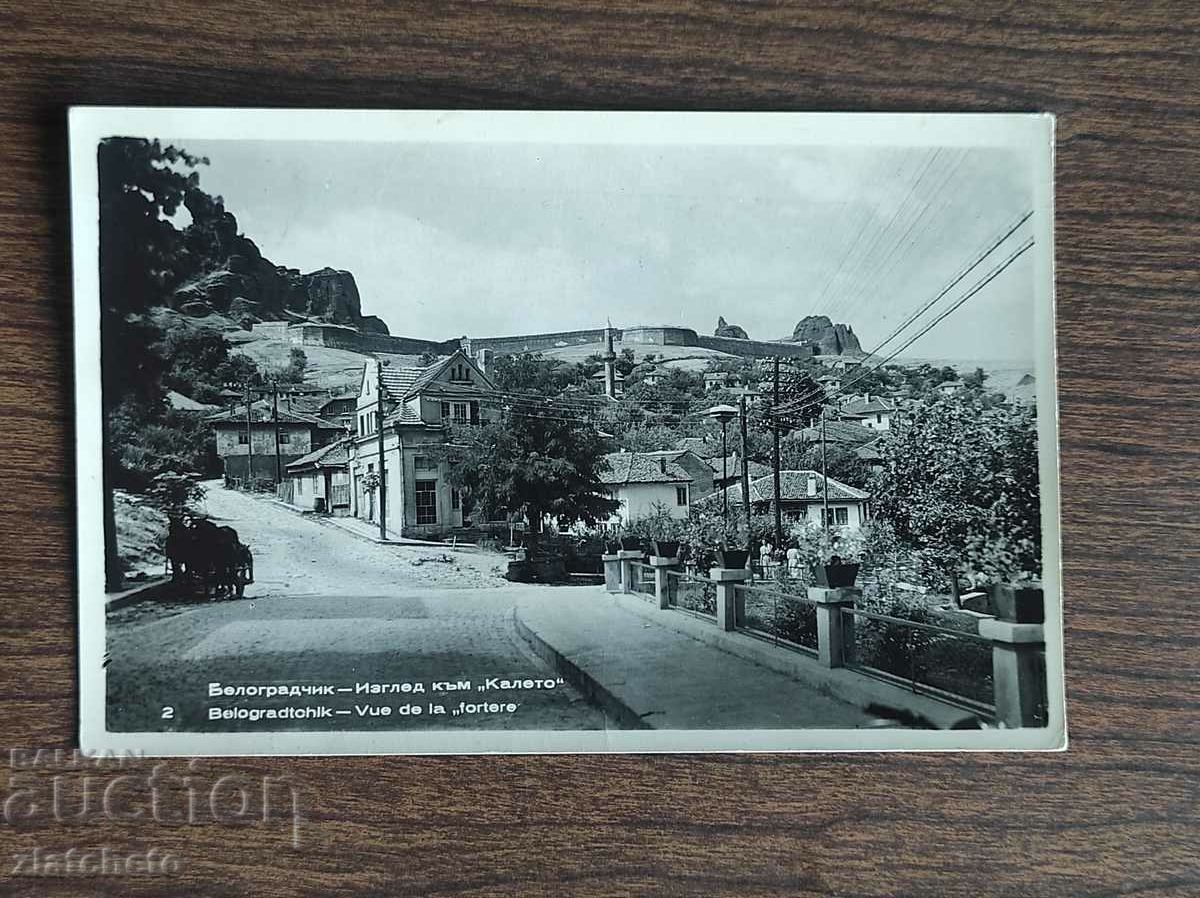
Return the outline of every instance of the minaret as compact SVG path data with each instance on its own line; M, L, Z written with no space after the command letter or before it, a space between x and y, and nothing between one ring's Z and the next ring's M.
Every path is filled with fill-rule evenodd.
M616 356L613 345L613 335L611 321L605 329L605 352L603 357L605 374L605 393L611 400L616 398L615 364Z

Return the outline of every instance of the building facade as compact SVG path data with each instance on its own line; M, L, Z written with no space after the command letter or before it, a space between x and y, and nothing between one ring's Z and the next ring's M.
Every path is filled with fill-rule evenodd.
M437 537L464 525L461 497L449 482L447 465L436 456L449 425L478 425L494 420L500 415L499 398L492 380L460 349L431 365L394 367L374 362L365 364L355 409L355 435L350 444L349 468L351 513L363 520L378 524L382 516L389 535Z

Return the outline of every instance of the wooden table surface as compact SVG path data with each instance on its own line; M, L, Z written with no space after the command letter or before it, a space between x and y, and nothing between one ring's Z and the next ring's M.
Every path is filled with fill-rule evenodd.
M958 3L918 10L903 2L834 4L641 2L405 3L114 3L2 0L0 10L0 389L9 468L0 519L5 578L0 713L4 748L71 750L76 717L70 296L65 111L68 104L628 109L1046 111L1057 113L1057 278L1070 751L1051 755L712 756L296 759L170 762L159 774L211 784L221 775L285 777L299 789L304 817L297 848L285 823L105 819L102 791L136 790L152 766L96 770L93 805L75 821L85 772L44 754L35 768L22 753L8 774L0 867L0 893L83 895L534 895L547 894L1177 896L1200 894L1197 817L1200 617L1194 609L1200 553L1197 372L1200 227L1200 7L1192 3ZM71 847L167 853L180 865L176 875L13 876L22 855Z

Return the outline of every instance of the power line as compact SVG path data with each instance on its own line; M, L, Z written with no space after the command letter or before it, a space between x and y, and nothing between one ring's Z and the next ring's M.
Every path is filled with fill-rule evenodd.
M1028 238L1020 247L994 268L965 294L914 335L908 339L897 349L874 366L864 370L856 377L831 394L827 394L830 399L840 395L845 395L847 390L862 379L869 373L879 369L901 353L995 279L1019 257L1034 245L1034 238ZM783 414L785 417L788 410L801 408L822 394L815 392L804 400L797 400L780 409L773 410L773 414Z

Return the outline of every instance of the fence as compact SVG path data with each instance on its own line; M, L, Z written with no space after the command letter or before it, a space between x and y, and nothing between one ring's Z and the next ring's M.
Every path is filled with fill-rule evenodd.
M668 607L681 611L703 620L716 622L716 587L713 582L704 578L669 570L666 573Z
M276 497L282 501L290 504L294 504L294 481L290 479L286 479L275 485Z
M1045 726L1049 723L1043 625L1034 611L1019 612L1023 618L982 616L967 630L931 622L932 611L917 608L912 619L857 608L863 592L855 588L808 588L795 592L752 585L748 569L713 569L710 579L678 571L676 559L651 557L648 564L637 551L604 555L607 590L636 594L664 609L682 611L726 631L738 631L788 650L814 657L823 667L848 669L1014 727ZM1037 586L1020 588L1041 602L1041 590Z
M734 591L740 607L736 628L752 635L769 640L774 644L798 650L816 656L819 648L816 604L804 596L789 594L759 587L737 586Z
M631 579L629 591L651 601L656 603L656 591L654 569L648 564L634 561L630 563Z
M915 693L927 694L989 716L995 713L992 640L975 633L853 608L842 607L843 633L854 634L846 640L844 656L846 666L868 675L907 686Z

